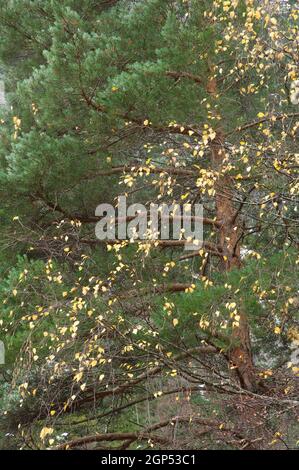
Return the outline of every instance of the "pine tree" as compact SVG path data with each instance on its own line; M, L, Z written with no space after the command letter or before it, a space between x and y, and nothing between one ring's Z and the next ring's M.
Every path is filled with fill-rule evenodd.
M6 96L10 106L2 110L0 150L2 211L3 276L1 295L3 299L3 330L6 334L19 333L9 365L14 371L9 394L19 394L23 408L17 410L13 399L6 418L13 430L20 423L26 445L32 445L29 429L33 429L43 446L58 446L56 425L78 420L79 429L63 447L75 448L107 439L97 429L113 415L111 440L122 441L125 448L151 439L155 446L172 448L171 434L157 435L156 431L177 422L183 448L215 446L215 439L224 447L261 448L281 443L274 433L282 433L293 446L293 424L280 426L276 406L283 395L290 424L296 404L296 363L292 363L290 346L298 340L297 294L296 277L298 270L298 154L296 150L299 111L289 100L289 86L298 79L298 52L296 46L298 10L292 5L282 16L279 3L231 0L65 1L16 0L0 7L1 38L0 55L6 82ZM95 209L100 202L113 203L119 194L126 194L130 203L201 203L204 208L204 241L199 250L182 252L186 239L149 241L112 240L105 243L94 236ZM151 415L162 413L161 420L152 426L141 407L142 433L126 424L134 404L149 402ZM96 417L95 434L80 438L84 424ZM189 441L183 434L191 419L193 424ZM196 436L197 431L208 431L202 444ZM172 397L173 414L163 395ZM182 412L177 411L186 393L187 399ZM96 414L89 413L89 403L95 404Z

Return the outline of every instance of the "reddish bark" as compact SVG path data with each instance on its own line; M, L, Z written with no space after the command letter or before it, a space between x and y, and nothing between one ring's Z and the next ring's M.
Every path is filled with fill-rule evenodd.
M222 132L218 131L216 137L211 143L212 164L215 171L217 171L219 176L216 185L216 214L219 225L218 232L218 244L221 248L223 255L222 267L224 271L229 271L236 268L240 268L241 264L240 253L240 226L237 214L233 202L233 191L231 178L228 175L222 174L222 168L226 158L224 146L224 140ZM239 326L234 327L232 341L233 339L233 345L230 350L229 355L231 366L237 373L241 387L247 390L252 391L256 390L256 380L251 350L250 331L247 318L245 313L242 311L237 313L240 315Z

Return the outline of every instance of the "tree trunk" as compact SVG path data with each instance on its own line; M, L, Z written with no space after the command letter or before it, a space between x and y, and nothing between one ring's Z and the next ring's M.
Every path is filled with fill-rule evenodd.
M212 164L215 171L219 172L218 179L216 183L216 213L217 221L220 225L218 231L219 237L218 244L222 247L223 253L222 267L225 272L235 268L239 269L241 265L240 252L240 228L237 214L233 202L233 192L231 178L227 175L222 175L222 169L226 157L224 147L224 140L222 132L218 131L216 136L210 145L212 157ZM232 340L233 344L229 353L230 365L237 373L241 387L252 392L256 390L256 380L251 350L250 331L246 315L243 310L240 314L239 326L234 327Z

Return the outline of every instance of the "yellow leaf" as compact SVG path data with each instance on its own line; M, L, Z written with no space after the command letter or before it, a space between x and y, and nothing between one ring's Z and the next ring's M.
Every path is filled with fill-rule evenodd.
M79 382L81 379L83 375L83 372L81 372L77 373L74 377L74 381Z
M41 430L40 434L40 438L43 440L45 439L47 435L51 435L53 433L54 429L52 428L45 427Z

